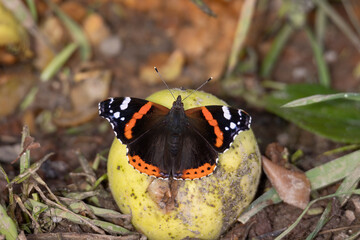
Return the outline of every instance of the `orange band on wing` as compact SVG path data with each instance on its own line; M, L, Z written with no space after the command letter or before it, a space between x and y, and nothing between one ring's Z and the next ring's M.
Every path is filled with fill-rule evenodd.
M128 155L129 163L137 170L148 175L157 177L161 177L160 171L158 167L145 163L138 155L132 156Z
M135 124L137 120L142 118L150 109L152 107L152 103L150 102L148 102L140 108L138 112L135 113L127 124L126 124L124 132L124 136L128 139L131 139L132 137L132 130L135 125Z
M223 144L223 133L220 129L218 125L218 124L217 120L214 119L212 115L208 110L206 107L202 107L202 112L209 124L214 127L214 132L216 136L216 141L215 146L217 147L221 147Z
M185 170L184 169L183 174L181 177L184 179L195 179L207 176L214 172L216 166L215 164L211 165L209 163L205 163L205 164L197 168Z

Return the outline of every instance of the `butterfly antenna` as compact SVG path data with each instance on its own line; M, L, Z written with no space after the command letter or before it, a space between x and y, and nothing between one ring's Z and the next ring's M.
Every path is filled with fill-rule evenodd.
M213 79L211 76L210 78L200 85L197 89L192 92L187 96L182 100L184 101L186 99L201 88L206 84L212 80Z
M163 79L160 73L157 68L158 67L154 67L155 71L158 73L159 77L165 85L171 94L174 99L175 101L176 99L172 92L167 84Z

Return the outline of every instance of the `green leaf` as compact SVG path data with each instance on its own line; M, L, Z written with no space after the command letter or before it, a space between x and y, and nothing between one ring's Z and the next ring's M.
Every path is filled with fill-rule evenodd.
M69 31L74 41L76 42L80 49L80 54L83 61L84 61L88 60L91 56L92 52L91 47L85 34L79 25L66 14L55 4L51 1L47 0L47 2L51 8L57 15L61 20Z
M282 106L283 107L296 107L308 105L321 102L338 99L346 99L360 101L360 94L358 93L339 93L335 94L325 94L327 95L320 94L298 99L290 102Z
M321 84L326 87L330 87L330 82L331 82L329 70L325 60L323 56L323 51L320 45L316 40L311 31L307 26L305 30L310 41L310 42L313 52L316 61L318 72L318 77Z
M276 63L278 58L283 50L285 45L290 37L294 31L294 27L289 24L287 24L282 27L280 31L275 38L272 44L261 65L260 73L261 77L265 78L269 77L273 68Z
M53 77L60 69L71 56L78 47L78 43L70 43L50 62L42 72L40 77L42 81L47 81Z
M250 27L252 21L251 20L253 16L256 4L256 1L249 0L245 0L243 4L243 5L237 25L237 27L230 56L229 57L229 62L227 70L227 75L229 76L233 71L237 63L240 51L242 50L245 40L248 35L248 31Z
M334 141L350 143L360 143L360 101L350 101L342 99L332 100L294 108L282 108L283 105L289 102L297 99L319 94L327 95L336 93L335 91L319 85L305 84L296 84L286 86L284 90L275 92L265 97L264 102L267 110L274 113L287 120L292 122L309 131L328 138Z
M17 236L18 236L16 226L13 220L8 216L6 211L4 207L0 204L0 235L4 235L6 240L16 240Z

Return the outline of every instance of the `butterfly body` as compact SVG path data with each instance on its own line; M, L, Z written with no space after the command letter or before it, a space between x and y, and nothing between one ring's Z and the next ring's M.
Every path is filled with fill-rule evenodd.
M159 178L171 178L181 180L191 180L201 178L212 174L215 170L219 154L225 152L239 133L250 129L251 117L244 111L225 106L203 106L185 110L180 94L170 108L146 100L128 97L112 98L99 103L99 114L110 122L118 139L127 146L127 154L129 162L133 167L142 173Z

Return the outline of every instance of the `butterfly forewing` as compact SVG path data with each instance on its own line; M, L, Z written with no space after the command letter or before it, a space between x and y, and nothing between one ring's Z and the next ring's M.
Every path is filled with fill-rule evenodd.
M190 109L185 112L191 124L212 146L215 150L221 153L228 149L236 136L242 131L250 130L251 118L245 111L225 106L207 106L205 107L201 107Z
M169 112L169 109L158 104L153 103L146 100L136 98L124 97L118 98L111 98L99 103L99 115L109 121L118 139L124 144L128 144L134 141L139 137L151 129L162 120L165 115Z

